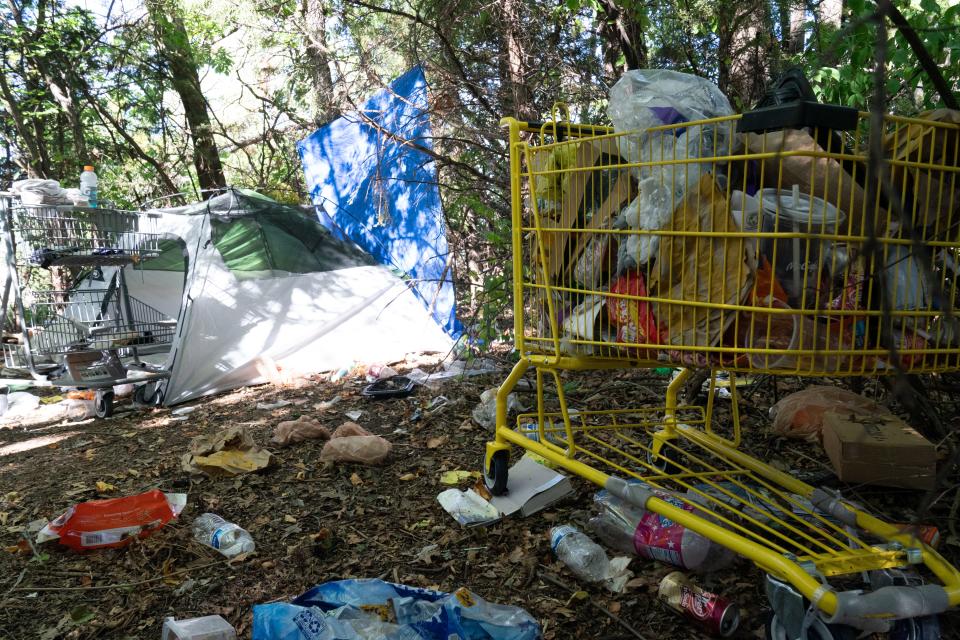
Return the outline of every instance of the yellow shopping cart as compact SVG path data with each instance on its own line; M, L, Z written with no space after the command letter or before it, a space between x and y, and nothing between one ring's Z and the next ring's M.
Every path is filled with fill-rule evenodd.
M609 128L571 123L562 108L546 123L529 123L506 117L510 152L515 342L521 358L497 392L496 439L486 444L485 477L494 494L506 491L510 446L524 448L636 505L670 519L748 558L764 571L774 615L767 628L773 638L804 638L812 626L821 639L841 637L851 629L886 631L894 621L932 617L960 603L960 573L935 551L899 527L887 524L833 492L811 486L740 451L740 427L735 380L736 373L831 377L955 371L960 368L960 322L956 316L960 221L960 127L941 111L916 118L884 117L881 134L884 163L869 163L870 117L852 110L810 103L805 114L789 108L618 133ZM560 375L566 371L665 366L682 369L667 389L664 406L602 411L569 408ZM506 397L532 366L536 376L537 410L508 423ZM730 372L733 422L721 430L712 422L716 372ZM696 369L712 372L707 407L679 405L679 391ZM696 508L692 512L658 497L665 489ZM548 410L544 391L551 386L559 404ZM536 424L534 435L520 427Z

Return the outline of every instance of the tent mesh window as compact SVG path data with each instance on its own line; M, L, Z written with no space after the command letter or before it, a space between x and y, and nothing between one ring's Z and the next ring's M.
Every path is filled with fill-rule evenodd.
M317 272L323 272L373 264L373 260L354 247L336 239L319 223L298 212L279 211L255 213L241 217L223 219L211 218L212 240L228 268L239 278L268 277Z

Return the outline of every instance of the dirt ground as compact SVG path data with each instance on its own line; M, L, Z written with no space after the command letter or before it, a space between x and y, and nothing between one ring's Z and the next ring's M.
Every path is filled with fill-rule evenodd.
M436 502L442 471L479 469L488 432L469 418L481 392L502 380L503 374L447 382L437 390L421 387L408 399L370 401L359 394L365 381L357 375L335 385L317 376L301 388L256 387L194 402L197 409L180 421L167 409L132 409L106 420L0 428L0 639L158 638L163 618L220 614L237 627L240 638L250 638L253 604L289 600L314 585L335 579L372 577L448 591L465 586L489 601L523 607L541 622L545 638L700 638L704 634L684 620L666 613L655 601L656 586L670 567L637 558L630 565L636 576L624 594L610 594L598 586L582 584L551 555L546 531L558 523L584 524L590 516L592 486L574 477L576 494L528 518L513 517L487 528L461 529ZM137 493L153 488L188 493L188 504L181 517L154 534L125 548L79 554L51 542L31 550L21 543L23 532L35 519L52 519L79 501ZM320 462L321 442L310 441L281 449L268 444L276 423L307 414L333 429L346 420L345 412L362 411L356 422L391 441L394 449L382 467ZM188 476L179 463L192 438L234 425L246 425L259 444L275 452L275 465L264 472L223 479ZM806 478L824 478L829 469L823 453L813 445L770 436L768 412L775 385L760 384L742 392L746 451ZM570 375L566 384L569 400L584 408L628 407L661 398L668 379L650 371ZM743 611L737 638L762 638L767 614L760 571L742 559L734 568L698 581L736 601ZM233 564L191 538L190 522L204 511L216 512L248 529L256 542L256 553ZM923 494L862 486L845 493L894 521L910 520ZM960 560L960 543L948 521L958 478L940 495L923 521L938 525L946 541L942 550L954 563ZM950 614L941 619L944 637L959 637L960 616ZM256 404L283 399L293 404L273 410L257 410ZM429 413L429 402L440 394L449 400L442 409ZM336 544L318 544L312 536L326 529ZM955 407L943 403L941 410L955 429ZM329 410L314 407L337 396L342 399ZM97 481L112 484L117 490L99 494ZM780 381L775 392L784 394L792 383ZM730 403L717 401L720 420ZM535 398L528 392L520 400L530 406Z

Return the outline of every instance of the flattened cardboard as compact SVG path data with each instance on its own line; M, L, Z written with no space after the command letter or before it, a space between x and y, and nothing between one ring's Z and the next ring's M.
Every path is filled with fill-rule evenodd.
M926 490L934 488L936 471L936 448L920 434L896 416L875 416L861 419L853 412L827 411L823 419L823 446L839 478L844 482L861 483Z

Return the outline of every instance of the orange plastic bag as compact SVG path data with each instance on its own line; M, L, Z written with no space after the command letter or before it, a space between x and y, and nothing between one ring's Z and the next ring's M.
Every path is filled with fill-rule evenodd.
M885 407L868 398L842 388L816 385L786 396L771 407L770 414L773 421L773 432L784 437L809 440L820 443L824 414L828 411L848 412L862 418L874 416L887 416L892 413Z
M38 534L37 542L44 542L58 538L61 544L78 551L125 546L134 538L149 535L179 515L186 503L186 494L167 494L155 489L141 494L113 499L88 501L75 506L45 526Z

